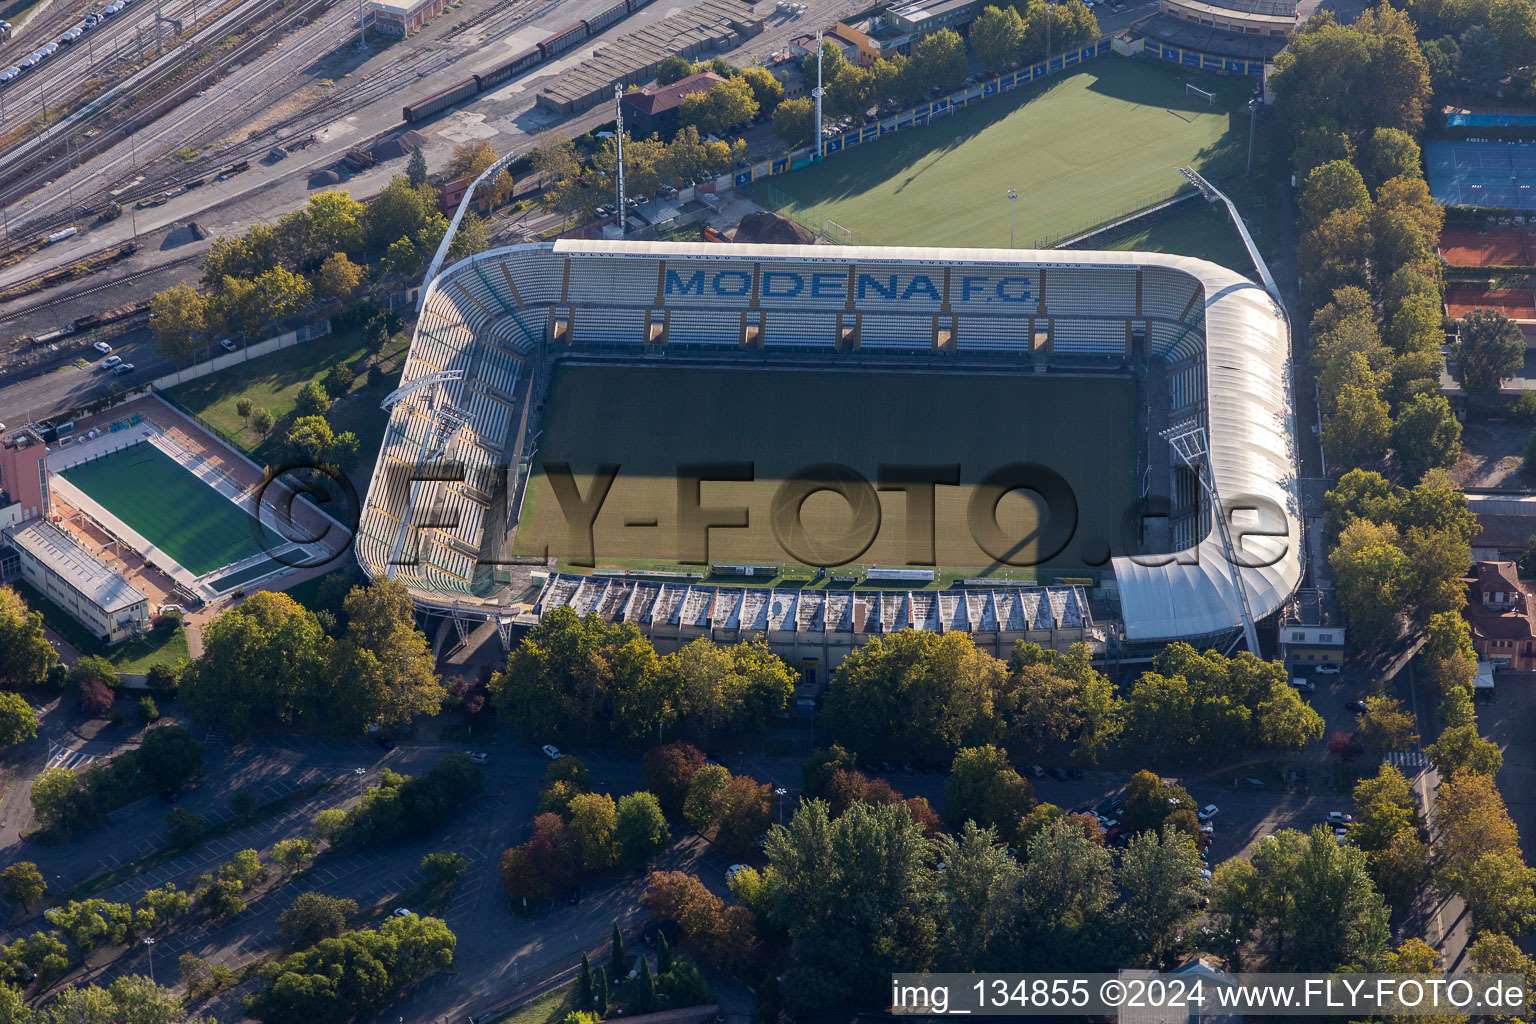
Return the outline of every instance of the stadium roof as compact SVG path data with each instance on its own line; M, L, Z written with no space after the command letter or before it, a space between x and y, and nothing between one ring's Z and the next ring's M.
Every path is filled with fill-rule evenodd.
M108 614L130 608L145 601L146 597L120 575L96 559L61 529L48 520L38 519L17 528L12 535L12 543L31 555Z
M1271 61L1288 44L1289 36L1279 34L1267 34L1239 33L1182 19L1174 15L1158 13L1139 24L1136 29L1141 35L1176 46L1220 56Z

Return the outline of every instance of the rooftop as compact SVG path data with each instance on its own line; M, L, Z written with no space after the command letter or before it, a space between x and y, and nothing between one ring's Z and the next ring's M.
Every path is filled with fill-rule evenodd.
M1174 46L1220 56L1269 61L1288 43L1288 36L1280 34L1267 35L1246 33L1236 33L1184 20L1174 15L1160 13L1152 16L1138 27L1139 32L1143 35Z
M1179 0L1181 6L1193 6L1206 7L1218 11L1295 21L1299 15L1296 0Z
M1339 608L1332 592L1313 589L1299 591L1283 611L1281 622L1282 626L1342 626L1344 622Z
M145 596L120 575L97 560L60 528L46 519L37 519L13 530L11 543L32 555L109 614L129 608L146 600Z
M715 85L724 81L723 77L707 71L685 77L669 85L643 88L623 94L623 102L641 112L653 115L672 109L680 105L687 96L708 91Z
M6 432L3 424L0 425L0 446L8 449L23 450L34 445L39 445L45 443L40 433L29 426L25 426Z
M891 16L914 23L937 17L966 7L978 5L979 0L907 0L892 7L889 12Z

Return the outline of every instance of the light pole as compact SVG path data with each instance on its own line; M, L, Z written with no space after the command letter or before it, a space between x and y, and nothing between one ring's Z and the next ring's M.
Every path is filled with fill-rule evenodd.
M148 951L148 967L152 983L154 982L153 967L153 947L156 940L151 937L146 937L141 941Z
M1010 249L1014 248L1014 217L1015 205L1018 198L1018 194L1016 189L1010 188L1007 193L1007 197L1010 202Z
M787 793L787 789L783 787L776 787L774 792L778 799L778 811L779 823L782 828L783 824L782 807L782 798Z
M1245 177L1251 176L1256 117L1256 111L1259 105L1258 99L1252 97L1249 102L1250 124L1250 133L1248 145L1247 166Z

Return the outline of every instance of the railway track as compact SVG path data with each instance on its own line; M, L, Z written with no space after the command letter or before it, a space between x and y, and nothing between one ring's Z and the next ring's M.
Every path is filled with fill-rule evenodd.
M111 288L134 283L144 278L181 266L202 261L203 253L180 257L175 260L86 288L38 302L19 310L0 312L0 323L8 322L62 305L75 303Z

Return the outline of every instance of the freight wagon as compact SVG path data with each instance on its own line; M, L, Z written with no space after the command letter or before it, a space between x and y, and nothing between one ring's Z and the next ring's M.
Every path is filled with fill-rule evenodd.
M556 33L552 34L538 44L538 48L544 60L548 60L557 55L573 47L588 36L588 28L585 22L578 21Z
M409 123L420 121L479 92L479 86L474 78L468 78L403 108L403 119Z

